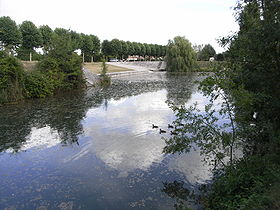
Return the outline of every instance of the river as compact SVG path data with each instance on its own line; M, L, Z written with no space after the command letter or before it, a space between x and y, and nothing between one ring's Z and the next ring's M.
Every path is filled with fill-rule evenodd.
M167 127L175 118L174 114L167 104L167 100L173 101L177 105L198 103L201 107L208 101L198 91L194 81L200 78L194 74L179 76L168 76L164 73L149 73L142 76L136 76L113 80L113 84L109 89L92 88L63 93L44 99L30 100L11 105L0 107L0 209L113 209L174 209L178 201L176 189L180 192L181 200L191 191L196 189L199 184L207 182L211 178L210 167L203 162L198 150L185 154L166 155L161 152L165 144L163 138L170 138L170 131ZM160 135L158 129L152 128L153 123L168 132Z

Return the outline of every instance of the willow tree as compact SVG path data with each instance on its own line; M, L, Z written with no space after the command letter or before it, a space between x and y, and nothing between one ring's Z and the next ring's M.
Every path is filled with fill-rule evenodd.
M167 71L172 72L185 72L192 71L196 65L196 55L190 43L185 37L177 36L172 40L169 40L166 51L166 57Z

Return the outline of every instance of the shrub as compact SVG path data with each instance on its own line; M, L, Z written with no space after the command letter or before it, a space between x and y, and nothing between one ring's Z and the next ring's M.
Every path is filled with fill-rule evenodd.
M15 101L22 99L24 94L24 82L23 84L24 73L23 68L18 60L12 56L7 55L7 54L2 51L0 51L0 103L4 103L8 102Z
M107 74L107 72L108 68L105 62L105 60L102 60L101 72L100 77L100 85L104 87L106 87L110 85L111 83L111 79Z
M26 97L29 98L43 98L49 95L52 95L55 88L55 85L48 75L44 74L40 72L32 72L25 75L25 79L24 81L25 85Z

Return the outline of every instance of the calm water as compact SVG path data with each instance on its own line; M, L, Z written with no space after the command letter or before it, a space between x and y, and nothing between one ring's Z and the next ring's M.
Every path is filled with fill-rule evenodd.
M18 104L0 108L0 209L115 209L173 209L178 200L175 196L178 190L183 200L188 191L195 189L198 184L203 183L210 179L209 166L204 165L198 151L180 155L163 155L162 150L165 145L162 137L169 138L169 133L160 135L158 129L152 129L152 123L168 131L167 125L175 119L172 111L167 105L166 100L171 100L178 105L198 101L199 105L203 105L206 100L196 89L194 82L198 76L188 75L179 77L167 76L163 73L151 73L147 75L113 81L113 85L108 89L92 89L67 93L41 100L32 100Z

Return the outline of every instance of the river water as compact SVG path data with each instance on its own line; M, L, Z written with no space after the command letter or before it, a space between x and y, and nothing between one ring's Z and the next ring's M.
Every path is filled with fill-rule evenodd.
M177 105L198 103L201 107L208 101L198 91L194 81L200 78L196 75L192 74L181 76L168 76L164 73L147 73L146 75L129 77L114 80L112 86L107 89L93 89L72 91L44 99L27 101L7 106L0 107L0 209L113 209L174 209L178 200L178 196L184 201L187 194L191 191L196 189L199 184L207 182L211 177L208 165L204 164L198 151L193 151L187 154L163 155L162 150L165 145L163 138L170 138L170 130L166 126L175 119L174 114L167 104L167 100L173 101ZM159 129L152 129L152 123L167 131L167 133L159 134Z

